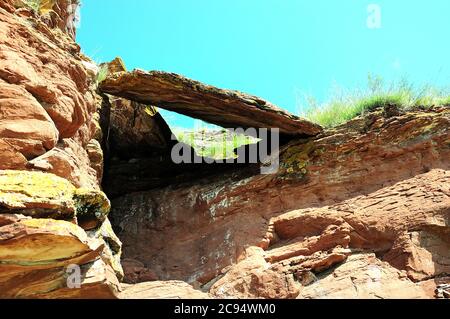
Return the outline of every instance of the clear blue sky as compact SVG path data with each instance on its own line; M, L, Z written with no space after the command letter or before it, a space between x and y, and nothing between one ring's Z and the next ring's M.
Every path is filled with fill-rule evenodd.
M120 55L129 69L135 68L175 72L220 87L239 90L262 97L298 115L297 97L299 92L313 95L320 101L326 100L334 83L349 89L365 86L368 73L378 74L390 81L407 75L410 80L418 84L427 83L447 86L450 82L450 18L450 0L220 0L83 0L81 11L81 22L77 38L84 52L98 62L108 61ZM381 9L381 28L372 29L367 26L368 13L367 8L370 3L378 4ZM163 113L171 126L190 127L194 121L168 113Z

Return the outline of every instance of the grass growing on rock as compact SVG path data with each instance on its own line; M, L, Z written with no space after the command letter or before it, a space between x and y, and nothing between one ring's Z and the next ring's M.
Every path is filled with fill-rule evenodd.
M101 83L108 77L109 72L108 65L106 64L104 64L100 66L97 74L95 79L96 85L97 86Z
M368 82L368 89L351 93L340 90L334 94L330 101L320 105L314 98L306 97L306 103L300 106L304 117L326 128L335 127L369 111L373 110L377 108L391 105L405 110L417 108L428 108L440 105L450 105L450 88L445 89L441 89L430 86L426 86L417 88L405 80L386 86L382 78L369 75Z

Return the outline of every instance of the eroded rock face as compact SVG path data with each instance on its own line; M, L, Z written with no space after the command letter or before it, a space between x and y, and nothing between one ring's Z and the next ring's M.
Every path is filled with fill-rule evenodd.
M90 89L86 71L77 55L80 49L73 42L69 42L65 36L48 28L40 19L29 18L29 23L12 15L8 14L2 9L0 13L0 78L9 84L18 85L29 92L35 99L34 104L39 103L42 109L46 111L54 123L59 132L61 138L71 138L82 125L88 121L90 113L95 112L94 98ZM25 97L29 100L29 94Z
M95 114L101 101L94 93L94 80L86 66L86 58L81 55L79 46L64 32L70 32L66 30L65 23L75 9L77 1L63 0L41 2L42 8L37 12L32 11L19 1L5 3L0 10L0 147L0 169L34 169L56 174L71 181L78 187L90 187L97 188L102 174L90 165L90 160L86 150L88 144L95 138L97 131Z
M0 227L0 298L111 298L117 295L120 288L119 283L111 267L107 264L107 260L100 257L105 247L99 239L90 239L81 228L69 222L50 219L20 219ZM72 265L77 265L81 274L79 287L68 287L68 276L73 273L71 269Z
M2 271L0 282L0 298L66 298L70 297L109 298L118 294L120 288L118 278L122 280L123 272L120 264L121 242L115 235L107 218L110 207L109 201L103 193L95 190L77 189L68 181L51 174L21 171L0 171L0 267ZM67 282L70 273L66 270L73 265L80 266L81 286L74 290L69 288Z
M44 154L28 162L27 167L32 169L54 174L69 180L74 186L88 188L99 189L101 179L103 175L103 153L99 147L97 140L91 140L85 147L80 143L73 139L63 139L52 149Z
M311 139L293 141L280 151L281 166L277 174L248 176L246 169L222 176L148 192L131 194L114 200L112 216L114 225L124 243L124 256L140 263L159 280L182 280L200 287L218 297L313 297L318 286L324 297L381 297L385 298L433 296L439 278L445 277L449 270L450 156L450 111L447 107L424 111L409 112L391 116L378 110ZM344 269L362 269L358 279L366 280L372 264L381 269L380 282L392 281L392 285L374 289L361 285L362 293L356 293L345 284L333 291L333 277L324 275L327 270L333 271L340 263ZM259 247L263 250L260 256L248 255L248 247ZM135 281L146 271L132 272ZM339 272L344 280L349 280L350 272ZM276 283L294 283L284 286ZM403 286L408 292L399 292Z
M251 247L245 253L244 259L227 271L225 275L212 285L210 290L211 294L217 298L254 298L273 299L277 298L290 299L297 297L299 293L299 287L292 276L286 276L276 268L272 268L272 265L265 260L264 255L264 251L258 247Z
M52 149L58 141L59 133L49 115L30 93L20 86L12 85L0 79L0 131L1 141L10 148L14 155L26 159L31 159L41 155ZM15 165L2 156L2 160L0 166L5 169Z
M91 229L95 228L105 221L107 215L110 209L110 202L103 192L91 189L77 189L68 181L51 174L37 172L17 171L11 170L9 171L0 171L0 213L10 213L12 212L36 218L47 218L71 220L75 220L86 229Z
M79 52L72 21L78 0L45 0L33 11L20 0L2 0L0 4L0 298L418 298L449 298L450 246L449 237L450 191L450 112L448 106L409 112L378 110L324 133L320 127L290 114L259 98L238 92L214 88L175 74L137 71L127 73L120 58L107 66L111 75L102 85L103 95L95 93L100 68ZM234 166L226 170L218 166L176 165L170 161L170 130L152 105L162 107L227 127L278 127L290 143L280 150L280 170L272 175L259 175L259 165ZM109 200L101 190L104 163L109 166L105 182L114 199L111 217ZM109 99L105 93L121 96ZM130 285L119 284L123 277ZM80 275L73 282L74 271Z
M96 66L80 53L80 48L74 41L74 25L70 23L78 1L62 0L40 1L37 10L32 10L21 1L0 1L0 274L0 298L112 298L118 295L123 272L120 264L121 242L115 235L107 218L111 204L100 188L103 172L103 152L101 146L103 138L100 123L102 98L95 93ZM75 273L71 266L78 267L80 286L70 286L70 275Z
M279 128L281 134L292 135L316 135L321 131L321 127L291 114L260 98L239 92L219 89L184 77L176 74L156 71L146 72L139 70L127 73L119 73L109 77L101 83L100 88L102 92L122 97L145 104L153 105L199 119L228 128Z

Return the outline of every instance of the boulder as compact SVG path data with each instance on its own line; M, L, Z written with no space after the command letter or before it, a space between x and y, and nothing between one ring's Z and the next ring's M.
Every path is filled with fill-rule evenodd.
M14 148L10 143L0 139L0 169L4 170L17 169L25 169L27 165L27 160L24 155Z
M120 57L116 57L115 59L111 61L106 63L101 63L103 64L99 65L107 70L106 75L119 73L128 71L127 70L124 62Z
M0 171L0 298L114 298L120 289L118 279L123 277L123 271L120 264L121 242L115 235L107 218L110 207L109 201L103 193L95 190L77 189L65 180L50 174L36 172ZM79 268L80 286L75 289L67 287L68 269L74 265Z
M79 142L74 139L64 139L59 141L57 145L51 150L27 163L27 167L36 170L56 175L69 181L75 186L87 188L100 189L100 178L103 177L103 162L99 164L103 157L103 153L97 144L93 140L85 147Z
M2 262L3 273L13 270L22 269L42 269L81 263L82 264L93 261L96 258L103 247L100 241L90 240L84 231L79 227L72 223L50 219L24 219L12 224L1 227L0 232L0 259ZM49 252L49 247L53 248Z
M192 117L227 128L279 128L282 135L313 136L321 132L321 127L308 121L291 114L260 98L236 91L224 90L189 79L177 74L156 71L146 72L139 70L131 72L121 72L112 75L100 84L100 90L105 93L118 96L148 105L152 105Z
M294 277L290 274L285 274L274 268L264 259L264 251L260 248L248 248L242 261L228 270L224 276L214 283L209 292L217 298L223 299L228 298L253 299L257 298L266 299L291 299L297 297L299 293L299 285L294 281Z
M12 169L14 161L9 161L7 157L9 152L17 154L20 157L27 159L32 159L41 155L52 149L56 144L58 140L59 134L52 120L42 106L35 98L22 87L10 84L0 79L0 141L7 151L1 154L0 166L5 169L8 164Z
M80 268L81 280L80 287L70 288L65 284L59 289L37 294L31 298L38 299L117 299L122 289L120 284L115 275L115 273L107 263L105 263L103 259L99 259L91 263L83 265ZM63 278L63 282L67 283L67 273Z

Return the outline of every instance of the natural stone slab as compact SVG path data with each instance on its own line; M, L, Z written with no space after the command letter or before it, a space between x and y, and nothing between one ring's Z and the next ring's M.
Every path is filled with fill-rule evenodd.
M297 116L293 115L258 97L235 91L221 89L192 80L177 74L157 71L146 72L141 70L135 70L127 73L123 72L114 74L101 83L100 88L102 92L126 98L141 103L153 105L227 128L279 128L281 134L294 135L303 135L314 136L321 132L321 127Z

